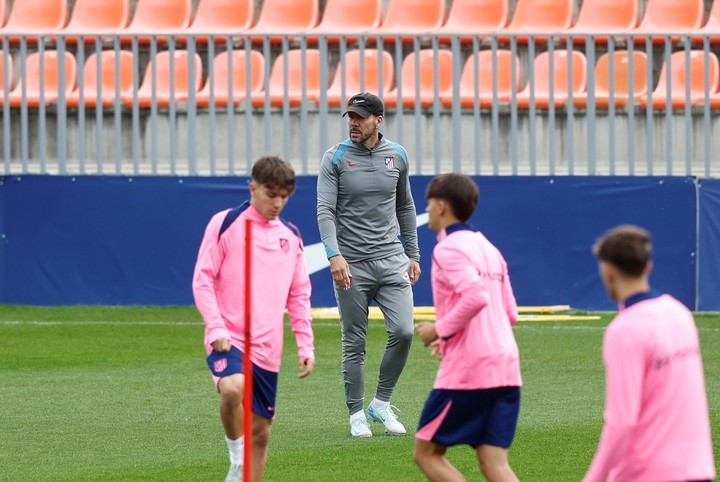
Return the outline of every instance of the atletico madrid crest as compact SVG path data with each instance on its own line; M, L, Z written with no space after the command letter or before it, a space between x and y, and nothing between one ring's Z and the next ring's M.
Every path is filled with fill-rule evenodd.
M282 238L279 240L281 249L286 253L289 251L289 243L288 239Z
M390 170L395 168L394 157L385 157L384 160L384 162L386 169Z

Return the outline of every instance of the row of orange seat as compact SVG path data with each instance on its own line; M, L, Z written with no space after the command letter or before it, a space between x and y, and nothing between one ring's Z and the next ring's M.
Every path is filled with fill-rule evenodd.
M121 34L123 41L131 41L131 35L139 36L139 42L149 42L151 35L198 34L197 41L208 41L204 34L218 34L217 41L223 40L222 33L248 34L261 41L263 34L276 42L280 37L271 35L310 34L309 41L318 41L313 35L328 35L329 41L337 41L339 36L369 34L390 36L387 40L421 34L463 34L464 41L472 38L472 34L506 34L519 35L518 41L526 41L529 34L546 34L600 35L598 42L607 41L607 34L633 34L639 42L649 35L656 41L663 41L662 35L707 34L720 42L720 0L715 0L707 23L703 26L704 7L703 0L648 0L642 21L639 12L639 0L583 0L577 20L573 18L574 0L518 0L511 20L509 12L509 0L453 0L446 20L446 0L390 0L386 16L382 20L383 0L328 0L321 20L318 0L264 0L258 21L254 26L254 0L200 0L194 20L192 16L192 0L138 0L134 16L130 19L129 0L76 0L70 20L66 0L15 0L6 25L4 21L5 0L0 0L1 24L0 34L8 35L11 41L17 41L20 35L67 33L69 41L77 41L76 35L88 35L88 42L98 35ZM167 40L161 36L158 41Z
M131 52L107 50L89 57L83 67L82 87L83 105L113 105L117 97L125 106L133 106L136 98L140 108L151 108L154 96L157 107L167 107L173 102L187 102L192 90L198 107L238 105L250 94L252 105L259 107L269 101L271 106L300 105L304 100L319 103L321 86L320 71L321 53L317 50L289 50L286 59L281 55L274 61L267 84L264 80L265 60L256 50L247 59L245 49L219 53L213 61L212 75L203 84L203 68L200 56L196 54L192 63L186 50L161 51L147 67L137 95L133 88L134 59ZM580 108L588 105L586 57L579 51L556 50L539 54L533 61L533 81L521 89L520 79L527 74L510 51L499 49L495 55L491 50L484 50L466 60L458 85L459 104L465 108L492 106L494 100L500 104L512 104L513 92L518 108L561 106L567 103L572 90L573 103ZM355 92L366 90L381 93L388 107L413 107L418 100L423 108L435 103L435 72L437 68L438 102L448 107L453 105L453 60L451 50L424 49L408 55L402 63L400 89L396 88L394 63L391 54L373 49L350 50L339 65L326 92L328 105L338 107ZM689 103L695 105L705 101L705 71L709 78L708 90L711 108L720 108L720 67L716 55L698 50L674 52L670 58L670 67L663 65L657 86L649 98L654 108L666 108L668 81L671 88L671 108L686 106L686 87L690 90ZM653 82L647 76L648 61L645 52L618 51L600 57L594 69L594 104L600 108L638 103L645 108ZM9 96L0 96L0 105L21 106L23 98L29 107L58 102L59 95L59 56L57 51L45 51L42 56L38 52L28 56L25 66L26 81L8 85ZM67 107L78 107L81 97L76 76L77 64L75 57L67 51L64 56L64 88ZM7 76L0 70L0 91L5 80L13 78L13 61L9 56ZM40 71L44 72L44 85L40 80ZM6 63L0 58L0 68Z

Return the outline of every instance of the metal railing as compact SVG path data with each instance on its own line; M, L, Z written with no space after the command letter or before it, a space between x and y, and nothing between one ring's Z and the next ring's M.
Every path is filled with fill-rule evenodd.
M511 175L638 174L714 176L720 171L714 121L720 113L720 85L716 49L707 35L641 35L604 33L600 36L540 35L432 35L428 36L222 35L72 37L61 34L13 38L2 36L2 152L4 173L97 174L245 175L257 156L271 151L291 160L300 174L314 174L325 149L347 137L347 122L340 117L345 102L354 92L391 81L392 88L376 92L388 103L382 131L407 148L414 175L453 170L470 174ZM91 55L102 51L111 52L111 75L104 56L95 65L96 86L87 86L85 66ZM221 52L242 52L239 66L228 55L226 80L219 82L214 60ZM122 91L121 51L132 53L131 87ZM264 63L260 88L254 91L251 52L261 53ZM645 53L644 93L635 92L637 52ZM168 92L162 92L161 54L168 52ZM579 59L586 63L583 83L571 74ZM608 53L608 71L596 78L598 60ZM502 72L501 55L509 53L510 72ZM354 68L346 65L354 50L360 60ZM599 81L606 90L602 106L598 105ZM619 69L628 74L618 86L614 78ZM618 63L616 53L627 52L627 65ZM238 75L244 76L240 93L233 87ZM202 89L208 94L207 105L197 102ZM294 70L291 52L298 52L300 65ZM177 53L187 54L186 65L178 65ZM393 64L388 72L383 52L389 53ZM220 93L232 99L226 105L218 101ZM583 57L561 56L561 52L579 52ZM108 86L114 89L111 99L104 100ZM76 65L68 65L65 53L70 53ZM663 93L656 89L661 78L665 83ZM579 95L585 97L582 107L576 106ZM75 81L65 80L73 68ZM38 53L36 68L29 60ZM543 54L548 64L537 64ZM186 70L187 78L174 75ZM684 68L672 70L677 61ZM472 74L463 81L466 69Z

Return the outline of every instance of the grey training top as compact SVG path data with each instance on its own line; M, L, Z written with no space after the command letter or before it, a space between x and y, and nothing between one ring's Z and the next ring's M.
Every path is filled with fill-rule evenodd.
M348 139L327 150L322 158L317 187L317 215L319 230L328 258L342 254L348 261L375 260L402 253L404 249L398 235L402 235L408 257L419 261L416 212L410 187L407 155L403 147L386 139L380 134L379 142L372 150L363 143L356 143Z

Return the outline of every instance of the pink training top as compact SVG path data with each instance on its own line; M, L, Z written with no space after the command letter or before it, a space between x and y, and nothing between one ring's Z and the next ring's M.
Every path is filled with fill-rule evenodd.
M441 340L442 358L434 385L435 389L483 389L507 386L522 386L518 349L511 326L517 321L517 306L510 282L506 262L498 249L479 232L475 232L466 224L453 224L438 234L438 243L433 250L432 269L432 286L437 318L435 328Z
M715 475L709 418L701 356L697 331L692 315L682 304L670 296L653 293L643 293L627 299L624 308L606 329L603 346L603 357L606 370L606 393L605 422L597 453L585 478L586 482L597 481L670 482L714 479Z
M311 285L303 257L303 242L296 227L279 219L269 221L246 202L238 218L220 235L221 227L229 210L217 213L208 224L199 252L194 274L193 287L195 302L205 321L205 344L208 354L212 351L211 343L221 338L229 338L233 345L244 352L245 244L245 219L253 220L251 344L251 358L253 363L266 370L278 372L282 363L284 312L287 308L297 343L299 355L304 358L314 358L314 341L310 306Z

